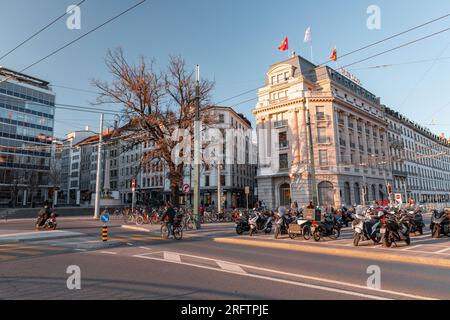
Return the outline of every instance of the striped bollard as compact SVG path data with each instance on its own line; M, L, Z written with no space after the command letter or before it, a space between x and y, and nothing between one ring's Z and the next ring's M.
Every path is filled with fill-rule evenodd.
M102 229L102 241L105 242L107 241L108 235L107 226L103 226Z

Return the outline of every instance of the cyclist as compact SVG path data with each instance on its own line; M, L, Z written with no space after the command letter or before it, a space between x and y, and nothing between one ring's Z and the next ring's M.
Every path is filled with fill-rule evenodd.
M174 237L173 236L173 229L174 221L176 214L176 213L170 201L167 201L166 204L165 209L166 209L164 213L161 217L161 221L164 221L166 218L167 216L168 220L168 225L167 223L169 234L168 233L168 238Z

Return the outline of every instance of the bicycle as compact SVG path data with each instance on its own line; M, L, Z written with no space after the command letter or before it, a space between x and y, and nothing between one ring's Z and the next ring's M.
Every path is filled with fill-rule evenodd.
M175 220L172 227L173 227L173 233L175 240L181 240L183 236L183 227L180 222ZM168 222L163 222L161 228L161 237L164 239L168 239L169 237L169 231Z

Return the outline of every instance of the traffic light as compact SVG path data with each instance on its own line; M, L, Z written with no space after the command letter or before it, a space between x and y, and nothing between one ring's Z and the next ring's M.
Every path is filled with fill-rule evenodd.
M392 189L392 185L389 185L387 186L388 194L392 194L393 190Z

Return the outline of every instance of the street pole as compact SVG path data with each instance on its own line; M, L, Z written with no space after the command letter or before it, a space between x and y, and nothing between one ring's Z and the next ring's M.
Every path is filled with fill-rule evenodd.
M308 97L305 97L306 102L307 122L308 131L309 137L309 151L310 163L311 183L311 187L312 201L315 206L319 206L316 178L315 171L315 166L314 155L313 142L312 129L310 113Z
M99 219L100 213L100 188L101 166L102 145L103 135L103 114L104 113L100 114L100 125L99 138L97 152L97 162L96 183L96 195L95 202L94 219Z
M217 168L217 176L218 174L217 183L217 199L218 203L217 204L218 212L220 215L222 208L222 204L221 199L222 201L221 192L222 194L221 187L221 166L220 161L218 161Z
M196 67L196 106L195 111L194 134L194 203L193 207L194 219L194 229L200 229L200 221L199 217L200 209L200 164L201 140L200 132L201 128L200 117L200 68L198 64Z

